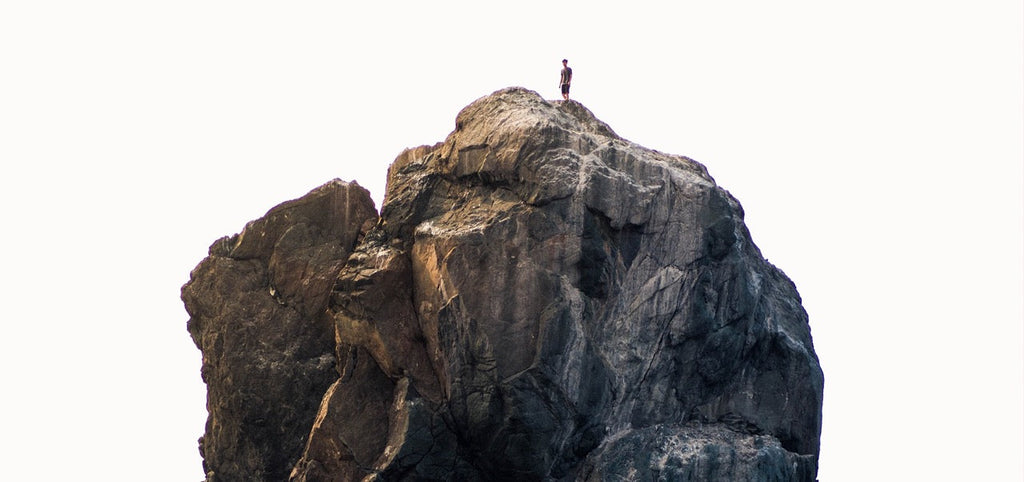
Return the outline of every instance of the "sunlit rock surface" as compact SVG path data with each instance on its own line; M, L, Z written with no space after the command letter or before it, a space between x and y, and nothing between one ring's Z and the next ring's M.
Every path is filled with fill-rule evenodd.
M183 290L192 337L202 351L210 417L201 444L208 481L251 480L815 480L819 442L823 380L798 292L785 275L763 259L747 232L739 203L694 160L658 152L623 140L578 102L548 102L532 91L512 87L478 100L458 114L455 131L442 143L406 150L391 165L382 213L378 219L368 193L357 185L334 180L300 199L280 205L233 237L217 241Z

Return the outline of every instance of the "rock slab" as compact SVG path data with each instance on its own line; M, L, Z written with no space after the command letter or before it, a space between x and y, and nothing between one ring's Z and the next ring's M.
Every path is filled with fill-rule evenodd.
M694 160L658 152L624 140L577 101L549 102L529 90L511 87L477 100L457 115L456 128L443 143L406 150L390 166L386 196L379 217L365 189L335 180L299 199L280 205L233 237L217 241L183 288L191 335L202 352L210 415L201 445L208 480L815 480L821 422L823 376L813 347L806 313L793 282L761 256L744 225L741 205Z

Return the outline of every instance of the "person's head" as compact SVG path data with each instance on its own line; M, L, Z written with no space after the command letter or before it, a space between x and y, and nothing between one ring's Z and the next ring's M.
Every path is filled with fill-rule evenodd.
M563 59L562 62L564 66L567 66L567 59Z

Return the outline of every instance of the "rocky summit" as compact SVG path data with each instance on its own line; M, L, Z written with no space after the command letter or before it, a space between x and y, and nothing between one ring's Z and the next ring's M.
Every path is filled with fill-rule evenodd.
M208 421L200 445L207 481L606 480L814 481L817 473L823 382L806 315L793 282L761 256L744 225L741 204L715 182L703 165L684 157L662 153L624 140L577 101L548 102L532 91L511 87L477 100L457 114L455 130L441 143L404 150L389 168L385 198L379 216L367 191L353 182L332 181L246 225L240 234L217 240L182 290L190 334L202 353L202 377L208 387Z

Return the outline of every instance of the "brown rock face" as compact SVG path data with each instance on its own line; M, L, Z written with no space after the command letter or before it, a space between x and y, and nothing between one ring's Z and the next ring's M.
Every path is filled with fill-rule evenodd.
M745 228L739 203L715 184L702 164L647 149L622 139L577 102L549 103L530 91L513 88L478 100L459 113L455 131L441 144L407 150L391 165L385 202L379 220L366 193L358 186L335 182L274 209L234 238L217 241L183 290L193 338L203 353L210 419L201 445L209 480L599 480L626 477L638 480L813 480L816 472L823 380L797 290L784 274L762 258Z
M332 321L324 316L335 280L368 223L375 222L377 215L368 193L357 185L333 180L301 199L280 205L259 220L249 223L240 235L220 239L210 247L210 255L193 270L190 282L183 287L182 297L191 316L187 329L203 354L202 376L208 387L208 423L200 445L209 480L284 480L303 449L323 394L337 377Z

